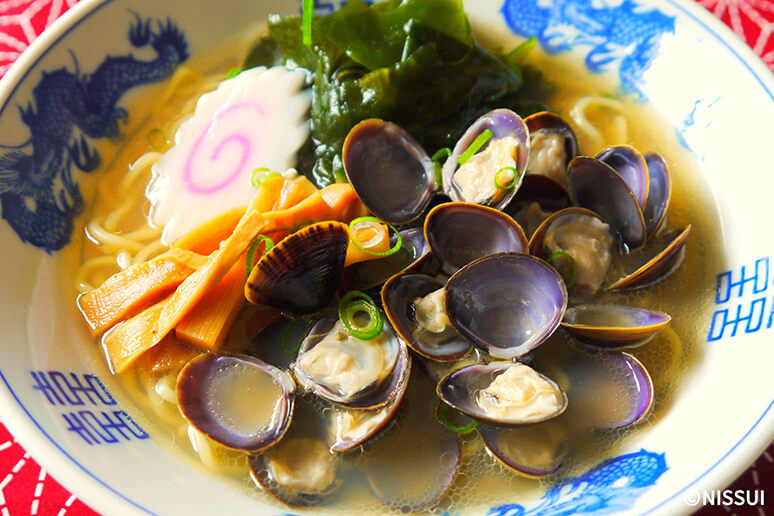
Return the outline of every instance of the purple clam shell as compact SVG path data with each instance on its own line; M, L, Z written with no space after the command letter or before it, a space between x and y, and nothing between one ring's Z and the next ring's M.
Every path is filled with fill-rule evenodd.
M631 290L646 287L662 281L678 269L685 257L685 243L692 227L688 224L685 228L667 233L664 237L667 242L662 249L645 263L607 287L607 291L616 291ZM661 236L649 240L649 245L655 240Z
M280 440L288 429L293 413L295 383L287 373L258 359L246 355L226 354L222 355L206 354L191 360L180 372L177 383L177 398L181 413L192 425L209 438L229 448L253 452L261 451L271 446ZM227 421L228 417L213 412L213 404L207 401L217 398L211 390L217 388L219 384L217 380L225 374L240 374L234 369L249 369L271 376L281 390L281 395L275 405L275 412L270 425L265 428L257 428L253 433L241 433L228 427L234 424ZM257 397L262 397L263 393L252 393Z
M649 195L650 184L648 167L644 158L640 152L631 146L625 145L616 145L602 150L596 157L596 159L606 164L616 171L626 183L635 196L641 208L644 208Z
M418 218L430 202L435 188L435 165L416 140L403 129L394 124L376 119L369 119L359 123L350 131L343 146L342 157L347 177L361 200L376 217L393 224L406 224Z
M460 334L494 357L507 359L521 357L538 346L553 333L560 323L567 305L567 291L563 280L556 270L544 261L526 254L510 253L498 253L481 258L465 266L450 278L445 289L445 297L448 316Z
M304 373L296 364L302 354L314 347L326 336L336 323L337 319L329 318L323 318L314 325L307 336L301 344L297 359L292 368L298 383L305 389L327 401L347 408L360 409L375 409L385 406L395 398L410 372L410 357L405 342L397 336L394 330L386 319L384 323L384 331L392 342L397 348L397 357L392 371L377 385L363 391L346 396L316 382Z
M459 166L458 160L481 133L489 129L492 133L492 140L502 139L512 135L519 143L519 147L516 166L518 173L517 183L496 203L491 206L500 209L508 204L514 196L524 178L529 156L529 130L520 116L508 109L497 109L482 116L471 125L456 144L451 155L444 164L442 171L444 190L453 201L463 201L459 187L455 184L453 177Z
M425 358L438 361L455 361L467 355L472 347L471 343L458 334L456 338L437 346L428 345L417 338L416 331L419 325L410 315L413 299L425 296L432 292L444 287L445 282L431 276L420 274L401 274L393 277L384 286L381 293L384 310L392 326L413 351Z
M665 160L659 153L650 153L643 156L648 166L650 186L648 199L643 210L648 236L652 235L662 224L666 217L672 194L672 183L670 174Z
M561 418L557 418L541 423L519 427L507 428L484 424L480 425L478 429L482 439L489 453L507 467L522 475L533 478L541 478L555 473L559 468L567 455L568 451L566 430L560 422Z
M338 288L344 267L349 240L349 233L346 225L339 222L328 221L314 224L304 228L286 238L261 257L253 269L245 286L245 296L251 303L270 306L294 314L302 315L318 312L331 302Z
M424 223L425 238L435 258L439 260L447 273L452 274L475 259L492 254L504 252L527 253L527 240L523 230L511 217L499 210L471 203L452 202L438 205L428 213Z
M591 217L602 220L600 216L594 212L585 208L574 207L570 207L558 211L547 218L536 230L530 239L529 244L529 253L540 258L546 258L549 254L545 248L545 239L550 229L555 225L571 222L574 217L584 216Z
M568 181L568 190L573 204L589 209L599 214L608 224L621 241L631 249L638 248L645 244L646 234L645 223L640 206L631 190L618 173L609 166L596 159L587 157L577 157L569 164Z
M637 359L628 353L615 351L592 353L575 351L557 366L567 379L566 393L572 402L568 411L573 413L569 417L586 427L605 430L622 428L639 423L649 415L654 401L654 388L649 373Z
M562 326L577 339L587 344L608 349L639 346L649 341L669 324L671 317L666 313L635 307L620 305L585 304L568 308L563 319Z

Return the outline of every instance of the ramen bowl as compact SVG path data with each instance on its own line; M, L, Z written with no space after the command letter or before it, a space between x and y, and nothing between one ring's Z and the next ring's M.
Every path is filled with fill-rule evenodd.
M688 308L655 347L633 350L643 362L656 364L657 374L675 379L657 401L654 415L610 448L596 449L562 476L543 482L519 481L487 502L452 509L471 514L549 513L558 503L579 513L688 514L697 508L703 493L726 486L758 456L774 437L771 335L774 330L774 246L764 214L774 185L767 120L774 119L774 78L761 61L720 22L688 0L599 1L473 0L464 3L472 24L484 39L518 42L533 37L547 60L555 60L564 72L604 82L612 95L657 112L668 129L653 140L671 142L673 162L695 164L677 188L681 197L702 206L710 214L712 231L695 231L685 253L700 269L694 274L697 297L679 300ZM4 423L39 463L82 500L104 514L200 514L245 513L280 514L292 510L255 493L256 488L208 471L188 455L176 450L175 435L137 406L127 389L108 369L99 344L89 336L77 310L67 260L81 260L84 222L93 208L95 174L116 155L122 131L142 114L132 108L158 88L138 70L153 70L155 81L172 73L162 62L170 46L180 58L196 60L241 33L254 30L269 13L299 14L300 1L217 1L83 0L46 31L12 67L0 84L0 240L7 251L1 259L0 328L0 407ZM345 501L297 512L323 513L357 508ZM344 1L316 2L317 14L333 12Z

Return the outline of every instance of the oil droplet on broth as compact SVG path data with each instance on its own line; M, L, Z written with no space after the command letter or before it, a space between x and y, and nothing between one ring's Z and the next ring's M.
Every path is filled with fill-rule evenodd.
M259 369L238 364L221 367L214 373L211 388L206 390L207 399L205 401L211 412L225 428L236 434L246 436L255 435L271 423L282 397L282 390L270 375Z

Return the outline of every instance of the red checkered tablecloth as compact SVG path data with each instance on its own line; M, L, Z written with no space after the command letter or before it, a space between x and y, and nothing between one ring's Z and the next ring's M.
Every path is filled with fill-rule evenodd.
M23 516L27 515L58 516L92 515L97 514L71 494L45 472L14 439L4 426L0 415L0 516ZM79 0L0 0L0 76L2 76L15 60L40 33ZM774 0L696 0L735 31L762 59L774 72ZM774 496L774 444L731 487L731 489L768 489L767 496ZM708 507L698 513L702 516L711 516L715 514L766 516L766 507ZM774 502L766 500L768 506Z

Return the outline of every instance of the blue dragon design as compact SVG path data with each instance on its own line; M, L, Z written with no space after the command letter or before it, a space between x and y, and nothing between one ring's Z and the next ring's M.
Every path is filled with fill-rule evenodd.
M654 484L667 469L664 455L642 449L638 452L624 455L606 460L579 477L566 480L547 491L539 505L528 511L520 504L507 504L490 509L488 516L568 516L574 514L592 513L596 515L616 513L630 509L641 495Z
M606 5L600 0L506 0L501 11L511 29L516 33L527 38L535 37L548 53L556 53L567 51L576 46L592 47L585 58L586 67L594 73L603 72L612 62L619 61L619 75L624 93L634 93L641 99L646 98L638 86L656 54L663 34L674 33L675 19L655 9L644 10L635 0L625 0L614 6Z
M162 80L172 75L176 67L188 57L188 46L184 36L170 20L142 20L137 13L128 33L129 42L136 48L150 46L157 54L155 59L148 61L137 60L133 55L108 56L92 74L80 74L77 60L73 54L75 72L64 68L44 73L32 92L33 100L25 107L19 106L22 121L30 128L30 139L17 147L3 147L11 150L0 157L0 202L2 216L23 240L50 253L63 247L70 241L74 218L83 209L83 199L79 188L73 177L73 167L88 173L100 165L100 156L90 145L90 140L120 136L120 126L128 120L128 112L117 105L121 97L133 87Z

